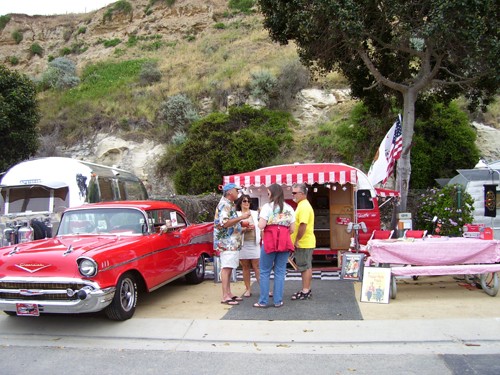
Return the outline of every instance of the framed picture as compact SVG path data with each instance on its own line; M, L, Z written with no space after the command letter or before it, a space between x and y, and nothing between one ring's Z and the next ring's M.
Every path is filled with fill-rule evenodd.
M358 253L344 252L342 255L341 276L341 279L358 280L362 280L363 267L364 263L364 254Z
M361 292L361 302L376 303L389 303L391 275L391 268L385 267L364 267Z

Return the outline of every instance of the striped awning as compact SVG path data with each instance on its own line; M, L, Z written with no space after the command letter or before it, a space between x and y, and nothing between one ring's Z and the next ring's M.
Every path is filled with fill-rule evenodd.
M377 195L377 196L384 197L400 197L400 192L395 190L380 188L375 188Z
M357 169L345 164L337 163L310 163L306 164L293 164L273 166L259 169L254 171L232 175L224 176L223 180L223 184L234 183L243 187L254 186L268 186L275 183L282 185L291 185L295 183L305 183L309 185L315 184L338 183L342 185L349 183L352 184L357 184Z

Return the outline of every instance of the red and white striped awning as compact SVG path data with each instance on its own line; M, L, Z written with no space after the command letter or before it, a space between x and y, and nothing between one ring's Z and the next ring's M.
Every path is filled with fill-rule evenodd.
M395 190L380 188L375 188L377 195L377 196L384 197L400 197L400 192Z
M274 183L282 185L291 185L295 183L305 183L310 185L314 184L337 183L343 185L347 183L353 184L357 184L357 169L345 164L337 163L309 163L305 164L293 164L273 166L259 169L254 171L239 174L224 176L223 180L223 184L234 183L243 187L254 186L268 186Z

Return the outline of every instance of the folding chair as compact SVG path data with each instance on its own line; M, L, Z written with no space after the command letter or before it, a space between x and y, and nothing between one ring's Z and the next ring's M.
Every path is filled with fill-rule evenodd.
M426 236L427 232L427 230L406 230L404 233L403 238L413 238L418 239L423 238Z
M369 240L375 239L376 240L384 240L392 238L392 237L394 230L374 230Z

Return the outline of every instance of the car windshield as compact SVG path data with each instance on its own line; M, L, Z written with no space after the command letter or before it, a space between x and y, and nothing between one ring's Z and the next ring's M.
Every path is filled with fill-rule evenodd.
M146 229L146 220L142 212L136 209L118 208L100 208L96 209L92 209L72 210L64 213L58 231L58 235L85 234L100 234L104 233L117 234L142 234Z

